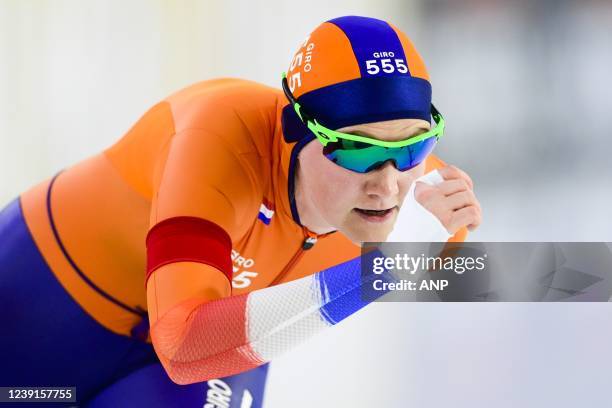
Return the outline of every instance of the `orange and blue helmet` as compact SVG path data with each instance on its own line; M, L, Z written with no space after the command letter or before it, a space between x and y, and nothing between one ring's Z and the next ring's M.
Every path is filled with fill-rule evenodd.
M432 89L424 62L409 38L392 24L378 19L358 16L344 16L324 22L311 33L294 55L286 75L287 84L293 96L305 112L313 114L319 122L329 129L333 129L365 123L406 118L430 121ZM310 140L315 138L302 119L298 115L291 103L283 108L282 123L285 141L289 143Z

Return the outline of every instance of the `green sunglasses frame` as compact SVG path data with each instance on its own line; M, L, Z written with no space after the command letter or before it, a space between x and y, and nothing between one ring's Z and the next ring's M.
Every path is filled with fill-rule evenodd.
M399 141L385 141L363 136L340 132L328 128L319 123L315 118L305 112L293 95L289 88L285 71L282 74L282 84L283 90L287 98L292 105L296 113L300 119L325 147L329 142L336 142L340 139L355 141L388 148L399 148L411 145L433 137L439 138L443 135L445 127L445 122L443 117L433 104L431 104L431 114L436 124L434 128L425 133Z

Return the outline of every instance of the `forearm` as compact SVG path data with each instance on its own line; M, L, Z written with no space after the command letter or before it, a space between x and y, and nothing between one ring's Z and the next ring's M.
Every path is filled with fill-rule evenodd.
M159 318L152 328L152 337L155 348L168 373L175 382L183 384L202 381L212 378L230 375L261 365L327 327L333 325L359 310L384 292L380 292L364 301L361 290L374 279L381 279L380 275L370 275L363 280L360 269L360 258L352 260L304 278L280 285L259 290L243 295L230 297L208 302L197 299L189 300L178 305Z

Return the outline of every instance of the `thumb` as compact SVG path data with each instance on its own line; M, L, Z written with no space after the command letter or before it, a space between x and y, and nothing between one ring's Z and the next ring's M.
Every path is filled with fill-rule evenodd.
M436 188L434 186L420 180L417 180L415 183L415 195L422 191L428 191Z
M431 197L433 191L436 187L422 181L416 181L415 186L414 195L414 199L421 204L429 198L427 197Z

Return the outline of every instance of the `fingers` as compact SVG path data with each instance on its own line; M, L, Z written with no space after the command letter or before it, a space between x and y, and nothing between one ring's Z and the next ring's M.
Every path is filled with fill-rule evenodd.
M462 170L452 165L448 165L444 167L437 170L445 180L461 179L465 180L469 186L470 189L473 189L473 182L469 175Z
M417 181L416 184L414 194L417 201L422 204L433 199L436 200L442 198L441 190L436 186L432 186L426 183L421 181Z
M473 205L479 208L481 207L474 193L471 189L467 188L464 180L458 180L454 183L449 183L443 188L440 184L436 186L431 186L418 181L415 190L415 197L418 202L431 210L441 210L452 211L460 209L467 206ZM452 193L455 189L460 191ZM445 192L451 192L448 196Z
M468 206L453 212L451 219L447 228L450 232L454 233L464 226L467 226L468 230L472 231L480 225L481 221L481 213L479 208L475 206Z
M438 170L444 181L434 186L431 186L421 182L417 182L414 193L417 201L430 212L435 215L449 232L454 234L460 229L465 226L471 231L475 230L481 223L482 217L482 212L480 204L473 190L473 181L465 172L452 165L448 165Z
M452 210L457 210L466 207L470 205L479 206L478 202L472 190L465 190L453 194L446 197L445 204Z
M462 191L471 190L469 183L464 179L451 179L453 180L448 180L440 183L436 186L445 196L449 196Z

